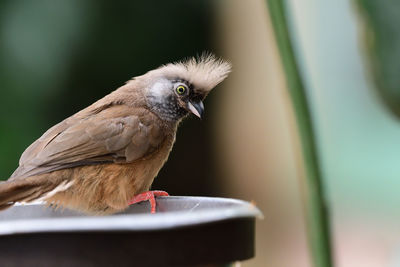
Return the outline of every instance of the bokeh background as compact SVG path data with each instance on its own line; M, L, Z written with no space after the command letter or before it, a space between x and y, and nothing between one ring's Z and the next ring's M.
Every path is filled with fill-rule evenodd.
M2 0L0 6L0 178L6 180L17 166L20 153L48 128L117 88L127 80L165 63L210 51L232 62L234 72L207 97L205 118L200 121L192 117L186 120L179 129L175 146L167 163L154 183L153 188L166 190L171 194L233 197L255 202L266 218L257 222L257 254L254 259L244 262L242 266L311 266L306 237L301 193L304 176L294 111L287 93L286 82L266 4L264 0L140 1L84 1L34 0L20 1ZM284 0L290 35L306 90L315 130L317 147L331 212L336 266L357 267L400 266L400 122L398 116L400 108L400 35L399 31L400 5L397 0L332 0Z

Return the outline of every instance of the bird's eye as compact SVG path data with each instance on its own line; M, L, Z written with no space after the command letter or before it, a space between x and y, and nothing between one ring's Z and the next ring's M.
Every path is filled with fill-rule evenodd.
M176 91L179 95L183 95L186 91L186 87L182 85L181 85L177 87L176 86Z

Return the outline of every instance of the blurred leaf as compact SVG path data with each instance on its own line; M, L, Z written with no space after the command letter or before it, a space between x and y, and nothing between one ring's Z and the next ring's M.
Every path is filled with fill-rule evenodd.
M376 86L377 91L393 113L400 117L400 26L400 1L396 0L357 0L359 10L365 24L364 31L364 37L367 48L369 68L373 76Z

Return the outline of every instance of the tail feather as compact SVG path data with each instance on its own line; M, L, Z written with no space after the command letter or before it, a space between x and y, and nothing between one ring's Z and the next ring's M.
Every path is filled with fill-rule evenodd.
M49 183L47 179L40 179L40 177L29 177L27 178L14 179L8 181L0 182L0 210L3 210L9 208L17 202L29 202L37 199L43 196L55 188L57 184Z
M4 210L12 206L14 204L2 204L4 205L0 205L0 211Z

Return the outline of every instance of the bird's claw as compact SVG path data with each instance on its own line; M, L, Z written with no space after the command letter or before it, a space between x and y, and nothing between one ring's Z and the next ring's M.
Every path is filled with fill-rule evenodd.
M156 190L157 191L149 191L141 193L135 196L130 200L128 204L130 205L141 202L149 200L150 201L151 209L151 213L155 213L156 211L156 204L155 197L158 196L169 196L169 194L168 193L164 191L160 191Z

